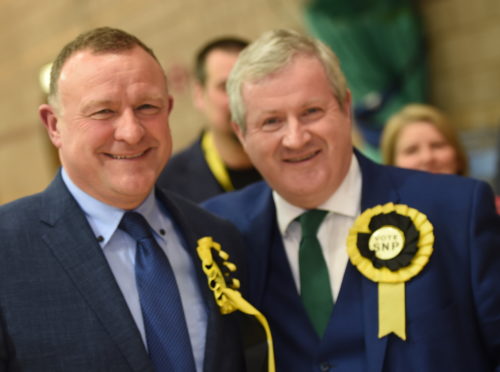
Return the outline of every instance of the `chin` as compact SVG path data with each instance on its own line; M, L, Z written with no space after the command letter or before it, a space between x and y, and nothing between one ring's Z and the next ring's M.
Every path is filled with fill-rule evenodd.
M154 186L155 180L148 178L147 179L134 177L131 177L120 181L121 182L116 185L116 189L121 191L123 194L130 195L143 195L149 193Z

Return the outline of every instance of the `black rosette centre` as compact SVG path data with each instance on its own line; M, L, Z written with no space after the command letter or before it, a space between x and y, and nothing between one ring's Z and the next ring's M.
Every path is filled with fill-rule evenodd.
M369 224L370 233L358 233L357 241L357 245L361 255L370 260L375 268L379 269L385 267L394 272L402 268L410 265L418 250L419 231L416 228L411 218L394 212L384 214L380 214L372 217Z

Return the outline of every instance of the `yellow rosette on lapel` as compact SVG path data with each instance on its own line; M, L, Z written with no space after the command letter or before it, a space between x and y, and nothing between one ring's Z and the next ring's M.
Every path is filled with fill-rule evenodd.
M273 342L271 332L267 321L263 314L259 312L256 308L243 298L241 294L238 290L240 286L239 280L231 276L237 271L236 265L228 261L229 255L221 249L221 245L213 240L212 237L207 236L198 240L197 252L202 264L202 268L208 279L208 285L214 294L215 300L220 309L222 314L228 314L238 310L246 314L254 316L260 322L264 329L266 334L268 350L268 372L275 372L275 368ZM222 261L222 270L219 266L213 256L212 250L214 250L219 260Z
M406 340L405 283L418 274L428 262L433 250L434 238L433 227L425 215L417 210L406 205L400 204L387 203L366 210L357 218L348 235L347 242L347 249L350 260L365 277L378 283L378 301L379 339L393 332L402 339Z

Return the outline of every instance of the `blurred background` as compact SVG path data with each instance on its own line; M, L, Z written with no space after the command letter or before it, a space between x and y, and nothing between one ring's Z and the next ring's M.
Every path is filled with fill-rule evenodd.
M58 167L57 157L38 118L37 107L46 100L42 79L44 68L67 42L81 32L97 26L117 27L136 35L154 50L169 76L175 101L171 122L175 151L185 146L198 135L203 121L191 102L190 85L193 55L198 48L211 38L230 35L253 39L268 29L288 27L317 36L331 46L338 54L352 90L358 131L365 150L372 158L377 159L379 134L387 117L407 102L426 102L435 105L446 112L457 127L466 146L471 164L471 175L494 184L499 161L500 89L500 0L490 0L207 0L52 0L48 2L29 0L1 0L0 5L0 68L0 204L39 191L50 182Z

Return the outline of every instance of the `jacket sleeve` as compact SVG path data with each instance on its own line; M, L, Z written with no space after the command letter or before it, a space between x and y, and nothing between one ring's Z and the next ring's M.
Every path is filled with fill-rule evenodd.
M468 243L471 268L471 279L477 317L483 337L485 346L496 371L500 371L500 216L496 213L492 190L485 183L477 183L472 198L472 207L468 226L470 230L468 234L470 240Z

